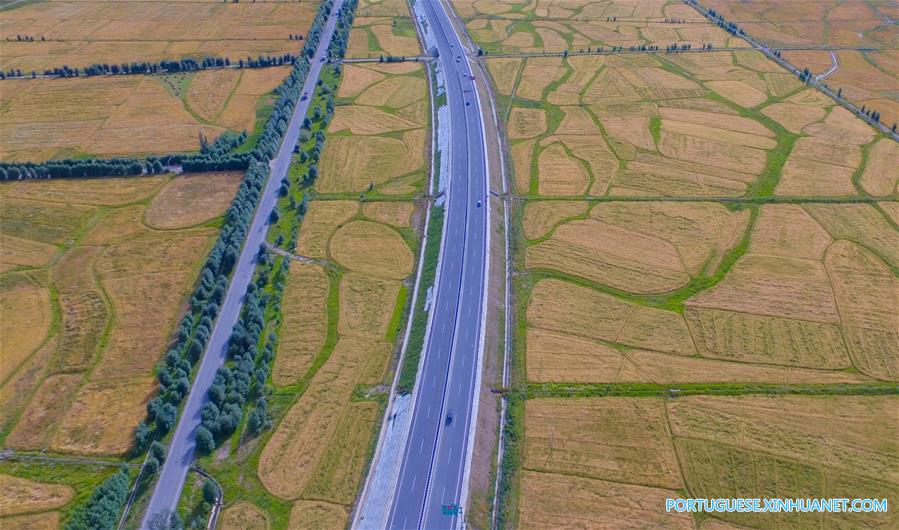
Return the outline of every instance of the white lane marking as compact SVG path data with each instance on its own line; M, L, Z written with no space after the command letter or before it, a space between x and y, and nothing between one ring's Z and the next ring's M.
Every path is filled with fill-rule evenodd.
M431 405L429 405L426 416L427 417L429 418L430 416L431 409Z
M419 454L421 454L423 447L424 438L423 436L420 440Z

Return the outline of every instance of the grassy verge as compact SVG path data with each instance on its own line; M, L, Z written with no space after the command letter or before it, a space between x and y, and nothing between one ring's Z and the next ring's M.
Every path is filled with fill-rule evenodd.
M397 391L402 394L407 394L411 392L414 385L423 348L428 319L428 313L424 310L429 289L433 286L435 281L440 251L441 237L443 229L445 208L441 206L431 208L427 236L427 242L423 258L422 273L416 305L413 309L412 322L406 354L404 358L397 387Z

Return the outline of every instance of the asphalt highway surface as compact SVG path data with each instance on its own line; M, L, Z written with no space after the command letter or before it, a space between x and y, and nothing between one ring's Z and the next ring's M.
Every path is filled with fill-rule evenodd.
M427 23L437 42L438 60L444 73L451 126L450 154L451 158L445 230L436 298L430 309L434 312L416 389L412 422L405 448L388 524L390 528L416 528L439 529L461 527L463 512L463 485L467 453L476 413L479 353L482 343L487 263L488 198L484 134L472 70L444 5L436 0L423 2Z
M208 392L218 368L222 366L226 359L228 339L237 320L244 300L246 289L252 278L260 245L264 242L268 227L268 218L278 199L277 191L283 178L287 175L294 146L298 140L300 128L305 117L319 76L336 23L336 15L344 0L335 0L302 91L310 96L306 99L298 101L276 157L270 163L271 171L264 188L244 245L236 265L232 280L209 340L208 345L169 447L167 456L140 527L148 529L150 520L157 512L176 509L186 476L194 460L196 428L201 424L201 410L208 398Z

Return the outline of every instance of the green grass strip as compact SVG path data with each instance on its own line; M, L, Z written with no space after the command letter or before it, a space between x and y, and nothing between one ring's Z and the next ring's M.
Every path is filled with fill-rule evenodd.
M424 309L428 290L435 282L444 221L444 206L431 208L427 234L427 240L426 247L424 252L421 279L418 289L418 297L413 311L412 322L406 354L404 358L397 387L397 391L401 394L409 394L413 389L424 344L424 339L428 321L428 314Z

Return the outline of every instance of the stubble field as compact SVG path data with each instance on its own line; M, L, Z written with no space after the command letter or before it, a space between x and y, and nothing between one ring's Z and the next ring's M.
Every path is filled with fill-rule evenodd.
M664 0L644 2L568 1L534 2L514 0L461 2L454 6L464 21L474 42L489 54L582 51L603 47L605 50L655 45L663 48L669 44L700 46L710 43L716 47L747 47L745 43L706 23L700 15L681 2Z
M133 429L144 416L144 403L154 392L153 366L162 353L192 285L200 262L218 233L214 222L227 208L242 178L240 173L216 173L192 177L161 176L125 179L34 181L4 184L0 190L3 207L0 216L5 243L2 255L2 300L4 312L16 318L4 319L2 381L2 431L5 447L94 455L121 455L131 447ZM205 200L180 200L197 195L201 189Z
M822 81L834 90L841 89L843 97L859 106L864 105L881 113L881 121L889 126L899 121L899 97L895 91L899 80L899 53L896 49L896 33L890 21L898 15L895 3L884 1L793 1L786 3L767 0L755 2L728 2L720 0L708 0L700 2L706 7L714 8L728 20L738 20L741 28L755 38L772 46L811 45L824 45L851 48L832 52L836 55L837 68ZM833 59L829 51L783 51L783 58L800 69L807 68L815 75L822 75L833 67Z
M663 510L664 499L682 497L707 498L822 498L867 496L895 501L897 484L897 397L844 396L760 396L726 397L697 396L668 400L649 398L536 399L527 401L525 417L528 426L525 437L521 492L520 524L524 527L572 526L572 522L593 527L628 525L696 528L691 516ZM809 526L825 528L839 526L887 528L897 524L896 514L751 514L725 513L703 519L701 527L714 523L759 528Z
M259 112L264 112L273 100L272 92L289 72L289 66L258 69L213 70L158 76L134 76L49 79L4 80L0 97L0 119L4 124L4 133L0 142L0 159L7 161L39 161L80 156L134 156L199 150L200 134L212 140L226 130L253 132Z
M382 0L378 1L360 0L357 13L350 35L346 58L370 58L382 56L408 57L420 55L421 51L408 5L403 0Z
M297 42L290 39L290 35L305 35L318 7L318 0L304 0L300 2L219 2L212 0L192 2L175 1L135 2L53 0L25 5L3 12L4 52L0 62L0 70L20 69L25 73L63 66L78 68L98 63L151 62L189 58L200 60L207 56L227 58L234 62L261 55L277 55L297 52ZM19 35L35 39L27 42L18 40Z
M897 144L755 51L714 52L482 58L492 78L508 142L510 177L518 199L517 316L514 418L511 457L518 464L505 498L507 522L524 527L652 527L894 526L895 516L882 515L863 519L749 515L695 518L662 511L664 499L677 496L720 497L890 496L896 480L875 467L897 458L895 397L851 396L765 396L766 388L802 393L895 385L899 378L899 260ZM680 16L708 25L692 10L667 13L673 2L547 3L478 2L457 6L474 38L492 52L526 52L529 45L509 44L509 37L563 23L570 27L590 9L621 10L622 23L651 26L661 16ZM741 397L677 396L681 386L697 394L749 394ZM832 448L822 456L809 448Z

